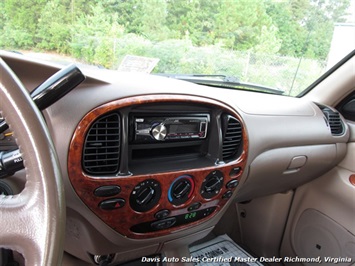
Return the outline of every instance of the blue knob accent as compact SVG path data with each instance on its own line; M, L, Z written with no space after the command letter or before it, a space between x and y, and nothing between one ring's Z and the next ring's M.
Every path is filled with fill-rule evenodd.
M182 175L175 179L169 188L168 193L168 199L171 203L173 201L172 194L172 188L177 181L181 179L190 179L191 181L190 180L191 184L193 181L192 181L192 177L188 175Z

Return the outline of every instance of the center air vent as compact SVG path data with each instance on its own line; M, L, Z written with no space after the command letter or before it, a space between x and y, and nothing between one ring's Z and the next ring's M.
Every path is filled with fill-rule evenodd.
M330 108L323 105L317 104L318 106L322 111L329 125L331 132L331 134L337 136L343 134L344 130L343 124L342 123L341 118L338 112L331 109Z
M118 172L119 168L120 146L120 117L116 112L108 115L101 117L93 123L88 132L85 140L83 152L83 161L82 159L83 169L88 173L97 175L110 174L114 174Z
M239 155L239 152L242 141L242 128L241 124L238 119L232 116L226 114L222 116L222 130L223 136L222 157L224 161L226 161L234 159Z

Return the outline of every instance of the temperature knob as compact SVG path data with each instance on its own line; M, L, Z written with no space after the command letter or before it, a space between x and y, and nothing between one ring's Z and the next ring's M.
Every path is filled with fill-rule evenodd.
M154 126L151 132L153 137L157 140L160 141L164 140L167 134L167 129L163 124L159 124L156 126Z
M183 175L174 180L174 181L171 185L168 192L168 199L174 206L180 205L184 203L191 198L192 195L194 190L194 182L191 176L187 175Z

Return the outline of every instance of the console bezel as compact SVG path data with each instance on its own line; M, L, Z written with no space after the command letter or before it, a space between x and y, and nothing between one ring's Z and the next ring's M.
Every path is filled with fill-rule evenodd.
M149 238L166 235L178 231L183 230L202 223L214 216L223 208L230 199L222 197L227 191L235 191L235 188L227 188L226 185L230 180L240 180L245 168L248 149L248 140L246 130L242 119L236 111L228 106L212 99L204 98L195 96L177 95L145 95L121 99L107 103L96 108L89 112L79 123L75 131L71 141L68 157L68 172L70 181L79 198L104 222L119 233L130 238L139 239ZM122 175L98 177L89 175L83 171L81 164L81 157L86 134L92 122L102 115L117 110L132 106L140 106L153 103L176 104L198 104L211 107L230 114L238 118L242 125L243 137L243 145L241 155L233 161L227 163L217 162L206 167L198 167L191 169L178 170L153 173L135 174L129 174L129 170ZM153 232L141 233L132 232L130 228L139 222L154 221L156 212L167 208L170 212L169 217L190 213L188 207L197 202L201 203L200 209L216 207L215 211L208 217L183 225ZM130 195L135 185L147 179L152 179L158 181L161 185L161 197L156 206L145 212L137 212L130 207L129 200ZM195 184L195 188L191 197L184 203L178 206L171 204L168 199L168 192L170 187L174 180L182 175L187 175L192 176ZM112 197L103 198L94 196L93 192L100 186L118 185L121 189L120 193L113 198L122 198L127 202L122 207L112 210L104 210L99 207L101 202ZM212 172L217 170L224 174L224 183L218 194L214 197L207 199L201 196L200 189L205 178ZM242 170L234 174L232 170L238 167Z

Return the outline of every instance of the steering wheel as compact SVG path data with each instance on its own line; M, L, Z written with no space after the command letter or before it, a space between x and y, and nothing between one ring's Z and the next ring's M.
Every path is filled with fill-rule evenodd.
M59 165L54 147L42 115L31 99L29 94L16 76L0 57L0 112L14 132L20 149L23 155L26 174L26 186L20 194L12 196L0 195L0 247L17 251L23 255L26 265L60 265L63 253L65 217L65 211L64 192Z

